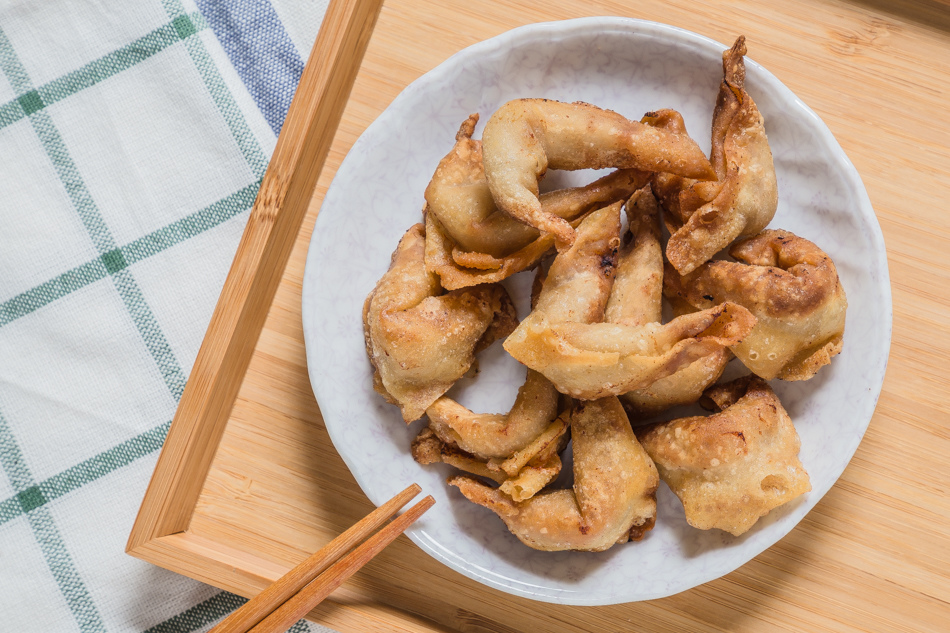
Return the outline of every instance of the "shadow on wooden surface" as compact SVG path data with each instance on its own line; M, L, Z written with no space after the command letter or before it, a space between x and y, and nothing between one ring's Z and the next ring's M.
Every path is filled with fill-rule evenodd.
M851 4L858 5L863 10L875 13L890 15L898 19L910 20L924 26L950 32L950 1L946 0L850 0Z

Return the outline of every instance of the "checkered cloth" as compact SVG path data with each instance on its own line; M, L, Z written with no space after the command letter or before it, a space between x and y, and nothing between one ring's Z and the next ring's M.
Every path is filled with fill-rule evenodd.
M245 601L125 555L124 546L165 435L189 373L325 7L326 0L100 0L96 2L8 0L0 5L0 631L202 631ZM327 630L301 621L293 631Z

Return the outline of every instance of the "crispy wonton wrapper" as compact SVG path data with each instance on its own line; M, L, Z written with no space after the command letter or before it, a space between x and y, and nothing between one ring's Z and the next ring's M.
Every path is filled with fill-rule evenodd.
M847 306L847 299L832 260L813 243L786 231L768 230L756 236L737 243L729 251L738 262L711 261L687 276L680 276L671 268L667 270L664 292L676 301L684 301L698 310L722 301L732 301L745 307L757 317L757 324L741 343L733 346L732 351L749 369L764 379L805 380L811 377L841 351Z
M475 413L450 398L444 396L435 401L427 410L429 425L438 437L481 459L506 458L525 447L546 429L558 415L559 394L547 379L536 372L528 370L525 382L520 389L512 407L507 414L483 414Z
M546 99L515 99L504 104L489 118L483 133L483 162L485 174L494 201L503 211L519 221L556 236L558 251L566 250L574 241L575 231L566 220L544 209L539 197L539 181L548 169L578 170L583 169L629 168L652 172L660 169L693 178L712 179L716 174L694 140L686 135L632 121L615 112L581 102L567 103Z
M603 551L618 543L639 539L654 525L656 513L655 492L659 481L655 467L637 441L622 407L616 397L577 404L571 416L574 482L572 489L543 491L524 502L513 501L509 496L468 476L452 477L448 483L457 486L468 499L492 510L505 522L510 531L529 547L546 551L576 550Z
M411 454L418 463L425 465L438 462L443 462L468 473L493 480L500 485L498 490L507 495L514 501L523 501L530 498L559 475L562 465L560 455L568 441L568 423L560 416L552 422L526 445L506 458L484 459L461 450L458 445L437 435L431 426L424 428L412 442Z
M726 303L702 312L682 316L667 324L651 323L635 326L601 322L609 301L619 239L619 207L613 206L591 214L580 226L574 246L556 257L544 282L535 308L505 341L504 347L516 360L545 375L559 391L576 398L591 400L644 388L725 347L737 344L752 328L756 319L746 309L733 303Z
M772 156L765 131L763 117L745 89L745 37L739 37L732 48L723 53L723 77L713 117L711 162L718 178L718 183L700 182L662 173L653 179L654 188L667 212L667 224L672 234L667 245L667 257L677 271L685 275L710 259L737 238L755 235L765 228L774 216L778 201L777 185ZM670 111L661 111L645 116L644 122L674 132L685 130L680 114Z
M513 304L506 290L499 285L488 285L445 293L434 274L427 272L423 261L425 236L422 224L417 224L409 229L398 245L389 268L366 299L363 311L364 335L368 356L374 368L374 388L389 401L400 407L404 420L408 423L422 416L426 409L472 367L475 353L511 331L517 322Z
M737 536L749 530L761 516L811 490L810 480L798 457L800 440L791 420L769 385L756 376L748 376L711 389L706 394L722 411L708 417L700 416L684 418L639 429L637 434L643 446L655 463L663 480L682 501L689 525L701 529L719 528Z
M491 194L483 167L481 141L471 139L478 117L473 114L461 125L452 149L440 162L425 192L427 212L435 215L444 231L456 247L456 263L464 267L499 268L507 257L527 247L541 236L540 231L515 220L497 208ZM648 181L651 173L630 169L616 171L586 186L562 189L542 194L539 199L544 212L571 221L594 209L628 197ZM551 237L549 247L554 245Z
M462 126L452 151L443 159L426 191L426 244L425 259L428 270L439 275L442 286L450 290L486 283L499 282L521 271L533 268L554 248L555 237L518 222L496 208L490 194L481 163L481 144L470 138L477 115L472 115ZM545 212L562 218L574 228L593 210L614 202L624 200L648 181L650 173L630 169L616 171L585 186L552 191L541 195L540 202Z
M626 206L631 239L621 247L614 282L605 312L605 321L631 327L662 322L663 257L659 236L659 215L656 200L649 185L632 196ZM697 360L668 376L660 378L648 385L619 396L625 408L639 417L656 413L671 407L696 402L707 387L719 379L732 355L727 348L721 348Z

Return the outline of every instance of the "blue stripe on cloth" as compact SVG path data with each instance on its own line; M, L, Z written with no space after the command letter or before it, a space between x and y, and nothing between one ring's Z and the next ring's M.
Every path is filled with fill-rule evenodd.
M235 69L275 134L279 133L304 67L304 63L269 0L197 0L198 7L221 44Z

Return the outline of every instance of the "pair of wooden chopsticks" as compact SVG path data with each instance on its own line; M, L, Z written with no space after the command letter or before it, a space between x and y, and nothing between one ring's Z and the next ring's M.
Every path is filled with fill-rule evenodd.
M436 502L430 494L373 535L388 520L422 490L418 484L412 484L301 563L230 615L208 633L276 633L284 631L310 611L335 589L397 537Z

